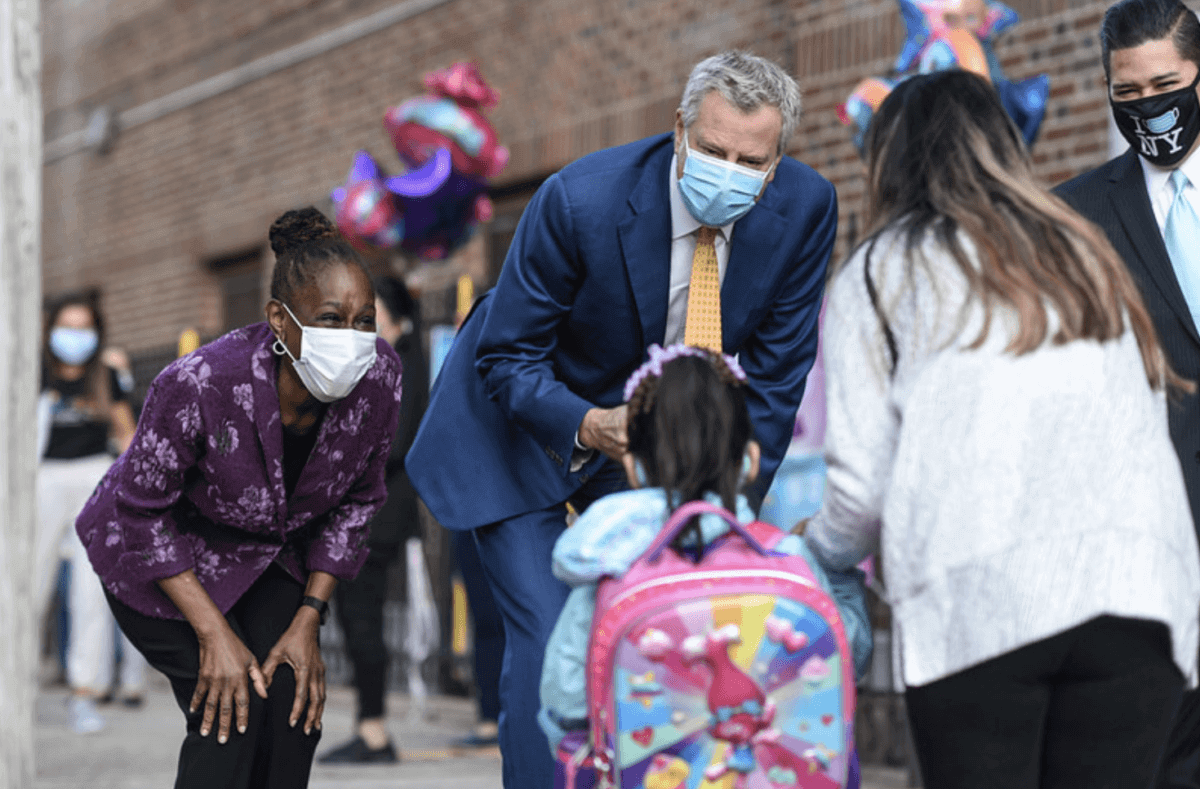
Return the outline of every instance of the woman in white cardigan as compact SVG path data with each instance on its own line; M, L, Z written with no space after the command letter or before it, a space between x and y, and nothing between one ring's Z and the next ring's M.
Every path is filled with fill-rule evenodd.
M1176 456L1168 437L1166 411L1171 391L1191 387L1171 370L1132 280L1103 235L1034 180L1028 153L990 85L967 72L943 72L901 82L878 111L868 135L868 237L831 278L823 340L828 384L828 485L823 508L807 528L808 545L832 568L847 568L879 550L896 624L894 662L905 685L912 731L927 787L1148 787L1185 684L1195 684L1200 594L1200 555Z

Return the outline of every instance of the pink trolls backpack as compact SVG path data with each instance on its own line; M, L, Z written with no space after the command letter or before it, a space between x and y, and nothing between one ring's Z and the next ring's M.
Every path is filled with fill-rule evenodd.
M599 585L589 649L587 687L590 731L572 731L559 745L556 784L560 789L620 788L625 789L772 789L776 787L839 789L859 784L852 744L855 695L851 654L836 605L817 582L804 559L769 550L786 535L771 525L756 522L744 527L727 511L703 502L689 502L672 515L653 544L620 579L605 578ZM733 532L706 547L697 564L667 547L690 519L704 513L716 514L728 522Z

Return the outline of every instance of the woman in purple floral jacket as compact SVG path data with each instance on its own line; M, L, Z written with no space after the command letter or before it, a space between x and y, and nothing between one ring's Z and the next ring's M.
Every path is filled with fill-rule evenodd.
M276 260L266 322L235 331L167 366L151 387L133 443L104 478L77 521L77 529L121 627L151 664L167 675L188 723L175 787L305 787L319 736L326 689L317 633L338 578L353 578L367 557L367 521L385 500L384 466L398 417L401 371L395 351L375 336L373 288L360 259L319 211L290 211L272 225L270 237Z

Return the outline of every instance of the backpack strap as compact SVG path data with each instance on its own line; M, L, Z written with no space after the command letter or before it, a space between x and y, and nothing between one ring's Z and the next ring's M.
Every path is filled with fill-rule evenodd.
M564 784L562 789L576 789L579 771L590 768L589 761L593 755L593 749L589 739L584 739L576 749L571 753L570 757L565 763L561 762L561 751L559 756L564 772Z
M769 550L773 549L775 545L788 535L788 532L784 531L772 524L760 520L756 520L745 526L748 532L757 539L762 546Z
M732 531L736 533L752 548L760 554L767 555L768 551L753 534L742 525L732 513L725 509L703 501L696 500L685 503L674 512L664 525L656 539L643 555L644 559L651 562L656 561L668 545L678 534L689 520L704 514L714 514L724 519Z

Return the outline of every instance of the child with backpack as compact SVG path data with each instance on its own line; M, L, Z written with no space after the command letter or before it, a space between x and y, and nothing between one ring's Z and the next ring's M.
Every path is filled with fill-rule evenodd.
M594 502L560 538L553 553L555 575L573 588L550 639L544 660L539 721L559 759L558 785L580 789L608 780L608 785L665 789L698 784L697 770L712 782L731 772L741 788L757 773L773 784L832 788L858 785L852 741L854 676L862 676L870 662L871 634L860 573L823 571L799 537L756 521L740 488L757 477L760 456L744 397L745 376L734 358L686 345L666 347L650 346L650 360L633 374L626 385L628 449L623 461L631 489Z

